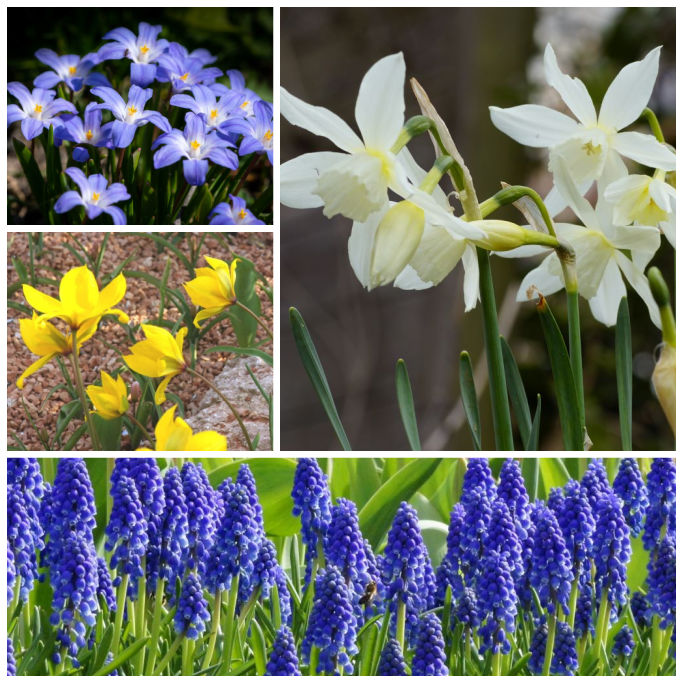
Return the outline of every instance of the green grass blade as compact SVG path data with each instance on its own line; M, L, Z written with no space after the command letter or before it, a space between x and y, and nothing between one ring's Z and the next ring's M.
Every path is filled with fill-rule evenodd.
M501 343L507 386L513 411L515 415L522 442L525 444L529 441L532 427L532 420L528 400L519 369L511 349L506 340L501 335Z
M395 378L397 398L402 421L410 445L412 450L417 451L421 450L421 447L412 391L410 380L406 365L403 359L399 359L396 365Z
M314 388L331 423L337 437L343 449L348 451L352 450L335 405L333 397L321 363L313 342L303 319L296 308L290 308L290 322L295 342L305 370Z
M521 467L522 473L530 500L533 501L538 498L539 466L539 458L522 458ZM540 412L537 408L537 413Z
M632 348L630 318L627 298L623 297L619 306L615 332L616 364L619 416L621 437L623 450L632 450Z
M477 401L476 389L474 383L472 367L470 357L468 351L463 351L460 356L460 387L463 406L473 441L475 450L481 450L481 428L480 419Z
M134 656L149 640L150 636L144 636L136 641L116 656L112 661L101 668L92 675L96 676L106 676Z
M540 394L537 394L537 403L531 430L528 440L526 444L525 450L530 451L535 451L539 449L540 421L542 400Z

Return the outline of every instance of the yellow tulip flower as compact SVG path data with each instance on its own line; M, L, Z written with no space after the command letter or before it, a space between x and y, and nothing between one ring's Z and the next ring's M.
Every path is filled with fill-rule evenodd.
M59 287L59 300L43 293L29 285L23 285L23 290L26 300L34 309L42 314L38 319L60 318L74 331L97 324L103 315L116 314L120 322L127 323L129 318L124 312L113 307L124 297L126 290L126 280L121 273L100 291L94 275L85 265L71 269L62 277Z
M185 326L179 330L175 337L165 328L152 325L141 325L147 339L133 345L130 350L132 354L122 357L131 370L147 377L165 377L159 385L155 393L155 401L158 406L166 400L165 391L171 379L184 370L186 364L182 352L184 340L188 330Z
M61 332L51 323L34 313L32 319L23 319L19 321L22 339L30 351L41 357L27 368L17 381L18 388L23 389L25 379L48 363L51 359L59 355L69 355L72 351L72 335L65 335ZM78 349L88 339L93 336L96 329L97 323L80 328L77 334L77 343Z
M212 430L204 431L193 434L190 426L180 417L174 418L176 405L174 405L164 413L155 428L155 434L156 442L155 451L227 451L227 438ZM146 448L140 448L139 450L153 450Z
M211 268L196 268L197 277L183 285L194 305L205 308L195 316L194 325L199 328L199 322L219 313L236 302L237 298L235 290L236 268L240 260L236 258L229 264L219 259L205 256L205 260Z
M93 412L97 414L101 417L108 420L115 419L126 413L129 405L127 396L128 390L126 385L121 376L119 376L115 379L106 372L101 370L101 386L93 385L86 387L86 391L95 409Z

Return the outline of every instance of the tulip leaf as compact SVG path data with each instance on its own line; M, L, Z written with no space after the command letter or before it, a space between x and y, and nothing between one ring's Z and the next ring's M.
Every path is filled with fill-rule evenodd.
M623 450L632 451L632 346L629 310L627 298L623 297L619 305L615 331L616 369L620 430Z
M238 301L250 310L258 317L261 313L261 303L255 289L257 274L253 263L249 260L240 256L235 272L235 291ZM259 327L255 318L243 309L237 306L231 306L228 310L228 316L233 326L240 347L251 347Z
M320 360L314 344L303 319L297 309L292 307L289 311L290 317L290 323L296 346L306 372L314 388L331 423L337 437L343 449L348 451L352 450L335 405L335 403Z
M121 430L123 418L119 417L115 419L105 419L97 414L93 414L93 421L102 449L106 451L116 451L120 450L121 440Z
M463 351L460 356L460 379L461 399L473 441L475 450L481 450L481 426L477 401L477 397L470 357L468 351Z
M392 521L401 502L412 497L435 471L441 461L441 458L417 458L409 463L383 484L363 507L359 512L359 519L361 531L375 550L390 527Z
M502 350L507 386L510 398L511 405L516 417L517 423L523 445L528 443L531 432L532 426L531 415L528 400L519 369L511 349L507 341L501 336L500 338Z
M401 417L408 440L412 450L417 451L421 450L421 447L417 423L412 390L410 380L404 359L399 359L396 364L395 379L397 396Z
M547 301L544 297L540 297L537 307L549 355L554 382L562 433L563 442L565 450L573 450L582 451L584 446L582 423L576 389L568 352L565 342Z

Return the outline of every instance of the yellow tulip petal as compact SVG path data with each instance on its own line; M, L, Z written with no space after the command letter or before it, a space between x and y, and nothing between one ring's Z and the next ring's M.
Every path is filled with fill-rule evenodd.
M107 285L103 288L99 295L99 305L101 309L106 310L112 308L125 296L126 290L126 281L123 274L119 274Z
M165 356L174 357L177 352L177 350L173 336L167 329L153 325L143 324L142 329L147 338L148 342L156 349L159 356Z
M61 310L61 305L60 301L50 296L43 293L31 286L26 284L22 287L25 298L31 307L42 313L52 312Z
M16 383L19 389L23 389L25 379L29 376L37 371L45 365L54 357L58 354L54 353L49 355L42 357L29 366L22 374L18 379Z
M151 359L145 356L135 353L129 355L123 356L123 360L131 370L147 377L157 377L161 376L159 370L159 365L156 359Z
M165 392L171 379L179 373L175 373L167 376L163 379L157 388L155 394L155 401L156 405L160 405L164 403L166 399L166 395Z
M196 306L207 307L213 307L229 303L228 297L225 290L221 285L219 278L214 274L210 277L198 277L184 284L183 285L191 300Z
M176 346L179 356L179 360L184 364L184 359L182 355L182 350L184 343L184 341L188 331L188 327L182 327L176 334L175 338Z
M205 256L205 261L215 270L223 269L228 270L230 265L225 261L209 256Z
M193 435L189 440L187 446L187 450L194 451L227 451L227 441L226 437L212 430L207 431L203 431Z
M92 311L97 309L99 301L99 289L94 275L86 265L69 270L61 279L59 289L60 300L64 309L70 313L77 313L80 311Z
M212 317L224 310L225 306L221 306L219 307L209 308L201 310L195 317L193 322L196 327L200 327L199 323L204 320Z
M130 318L129 318L128 314L121 310L114 308L104 310L103 315L117 315L118 321L124 324L128 323Z

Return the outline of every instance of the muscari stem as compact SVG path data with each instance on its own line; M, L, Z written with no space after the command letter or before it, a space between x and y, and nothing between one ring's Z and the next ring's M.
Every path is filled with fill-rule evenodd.
M500 647L497 652L493 654L492 663L492 676L501 676L501 652Z
M136 605L135 636L136 640L146 635L146 617L145 613L146 601L146 558L143 556L142 565L142 575L138 580L138 588ZM144 648L141 648L135 657L134 667L134 671L141 672L144 666Z
M121 630L124 611L129 580L129 574L124 574L122 581L118 588L117 599L117 609L115 618L114 629L112 640L112 654L114 657L117 655L120 642Z
M405 636L406 603L399 598L397 603L396 620L396 639L402 652L404 650Z
M544 676L549 676L553 653L557 620L557 605L555 611L551 614L549 614L548 631L545 654L544 664L542 674Z
M78 361L78 352L77 339L78 329L72 330L72 351L71 358L74 371L75 383L80 402L84 413L85 419L91 438L92 446L94 450L101 450L101 446L94 425L92 421L92 417L88 408L84 385Z
M567 623L573 632L574 626L579 584L578 586L578 576L573 581L570 595L569 604L569 614L567 619Z
M165 579L158 578L155 596L155 602L152 625L149 656L145 669L145 675L150 676L153 672L157 654L157 645L159 637L164 589Z
M214 651L219 627L221 606L223 591L219 589L215 593L214 598L213 611L209 643L207 649L202 665L202 669L205 669L210 666Z
M185 638L183 641L182 664L182 676L189 676L193 674L194 647L195 643L192 639Z
M261 326L270 338L272 338L272 333L268 327L259 316L246 306L239 301L235 300L234 304L240 308L245 311L255 319L257 323Z
M317 646L313 645L311 649L309 661L309 676L317 676L317 669L319 654L319 649Z
M180 633L173 642L169 649L156 669L153 673L153 676L159 676L165 668L176 651L181 644L186 634Z
M216 393L227 406L237 421L241 429L249 450L254 450L253 443L251 439L244 423L238 412L225 396L217 387L213 382L192 368L186 365L185 369L189 372L202 380L216 392Z
M596 631L595 641L593 649L593 653L596 658L599 658L599 654L604 644L605 632L605 623L608 621L611 608L608 598L608 593L606 587L603 587L603 589L598 616L598 621Z
M232 664L232 652L233 646L234 626L236 619L236 605L238 596L239 584L239 574L233 578L228 595L228 605L226 619L224 626L224 650L223 654L224 660L221 672L222 676L230 672Z
M655 615L652 622L652 635L651 639L652 643L652 647L650 652L649 669L649 675L653 676L657 675L660 662L660 653L662 642L662 629L659 628L660 619L659 615Z

